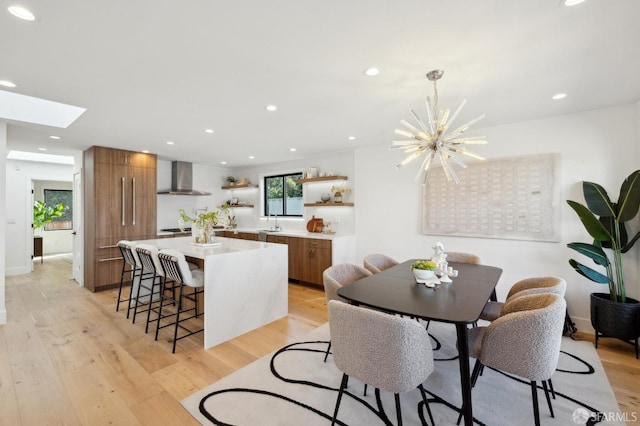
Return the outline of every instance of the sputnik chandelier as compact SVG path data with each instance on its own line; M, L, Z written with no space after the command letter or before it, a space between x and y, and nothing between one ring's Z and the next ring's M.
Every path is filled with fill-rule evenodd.
M433 70L426 75L429 80L433 81L434 89L433 103L428 95L425 100L426 104L427 120L425 124L412 109L411 114L419 126L417 127L404 120L399 121L410 131L396 128L395 133L410 139L393 141L390 149L402 149L408 156L395 167L402 167L425 153L426 155L414 180L417 181L421 176L423 185L427 182L430 167L435 157L439 159L446 177L449 181L453 180L457 184L459 180L450 162L455 163L464 169L466 165L459 156L463 155L481 160L484 158L465 149L464 145L478 145L488 143L486 136L462 137L463 133L471 126L484 118L484 114L472 120L449 132L451 126L466 103L466 98L451 117L449 108L443 111L438 109L438 101L437 82L445 72L441 70Z

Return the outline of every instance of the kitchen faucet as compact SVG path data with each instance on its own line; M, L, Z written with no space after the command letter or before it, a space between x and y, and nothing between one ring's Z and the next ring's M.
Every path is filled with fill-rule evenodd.
M273 214L273 215L275 218L275 225L273 229L274 231L278 231L282 229L281 228L279 224L278 226L278 218L277 214ZM273 216L270 214L269 213L268 219L269 221L269 217Z

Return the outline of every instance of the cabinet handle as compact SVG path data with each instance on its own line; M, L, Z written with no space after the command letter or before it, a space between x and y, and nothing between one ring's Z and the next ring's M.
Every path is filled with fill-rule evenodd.
M119 247L118 246L117 243L116 245L111 245L101 246L97 247L100 249L115 248Z
M136 225L136 183L135 178L132 178L132 225Z
M122 257L117 257L115 258L111 258L101 259L97 261L99 262L106 262L113 261L122 260Z
M121 177L121 188L122 208L121 216L122 222L122 226L125 226L125 177Z

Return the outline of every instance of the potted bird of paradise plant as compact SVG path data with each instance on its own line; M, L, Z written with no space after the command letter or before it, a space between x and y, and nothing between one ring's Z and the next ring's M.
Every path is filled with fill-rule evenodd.
M577 214L588 233L595 240L591 243L569 242L568 247L589 258L597 265L605 269L596 270L573 259L569 260L570 265L581 275L597 283L608 285L609 293L591 293L591 322L595 332L595 343L597 348L598 337L612 337L633 344L638 359L638 339L640 335L640 302L626 295L626 290L623 267L623 254L629 251L640 237L640 231L629 236L625 224L635 218L640 208L640 170L636 170L625 179L621 186L617 202L612 202L604 188L594 182L583 182L583 192L586 205L570 200L566 201Z

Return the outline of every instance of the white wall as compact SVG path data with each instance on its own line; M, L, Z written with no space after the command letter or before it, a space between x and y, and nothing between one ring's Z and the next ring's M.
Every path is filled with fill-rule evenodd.
M265 175L302 171L308 166L316 167L318 173L325 172L349 177L348 181L335 181L317 182L304 184L304 203L320 202L321 193L329 193L332 186L342 185L354 189L352 193L343 197L343 201L348 202L353 201L356 194L355 187L356 179L354 175L354 151L340 153L293 161L272 164L258 167L233 169L233 174L237 179L247 178L252 184L259 184ZM306 223L313 216L332 222L332 229L339 235L352 235L355 231L355 220L354 207L305 207L302 219L294 218L278 218L279 223L285 230L296 231L306 231ZM237 197L239 201L245 201L256 206L252 209L240 208L233 209L239 228L268 228L269 225L261 210L261 188L228 191L227 198ZM355 209L360 208L356 205Z
M358 149L355 154L355 175L359 184L355 193L357 260L369 253L382 252L401 260L412 258L431 258L433 243L443 241L446 250L478 253L484 263L504 268L498 288L498 298L503 300L510 286L517 280L530 276L554 275L566 278L568 285L566 297L569 311L581 330L590 330L589 294L595 291L607 291L607 288L583 279L568 264L568 258L579 256L565 246L569 242L590 240L576 216L564 200L569 199L583 201L581 181L586 180L601 183L616 198L623 179L640 166L638 125L640 121L636 104L482 129L469 134L486 134L490 140L488 145L474 150L488 158L495 158L544 153L561 153L560 185L561 199L561 241L557 243L439 236L421 234L421 185L413 182L418 164L411 163L398 171L394 166L403 158L402 154L388 151L390 141L384 141L377 147ZM638 259L639 243L627 257L626 282L629 296L637 298L640 294L640 279L638 267L632 260Z
M7 320L5 301L5 264L6 244L0 244L0 324L5 324ZM6 200L4 204L0 209L0 241L5 242L6 241L6 207L8 204L8 200L6 197L6 173L0 173L0 199ZM7 141L7 126L5 122L0 122L0 163L5 165Z
M215 210L216 207L224 203L226 196L225 191L220 190L224 180L230 173L230 169L196 164L193 164L193 189L212 193L208 196L194 196L162 194L158 195L157 206L157 217L158 229L173 228L178 227L178 209L184 209L190 216L194 209L202 209L206 207L210 211ZM171 161L158 160L157 173L157 183L159 191L166 190L171 188Z
M31 235L31 225L33 212L31 202L31 180L49 180L72 181L73 177L74 166L57 164L10 160L6 160L6 178L10 185L3 185L6 189L6 217L5 262L5 275L12 275L22 274L32 272L29 257L32 252L33 246Z

